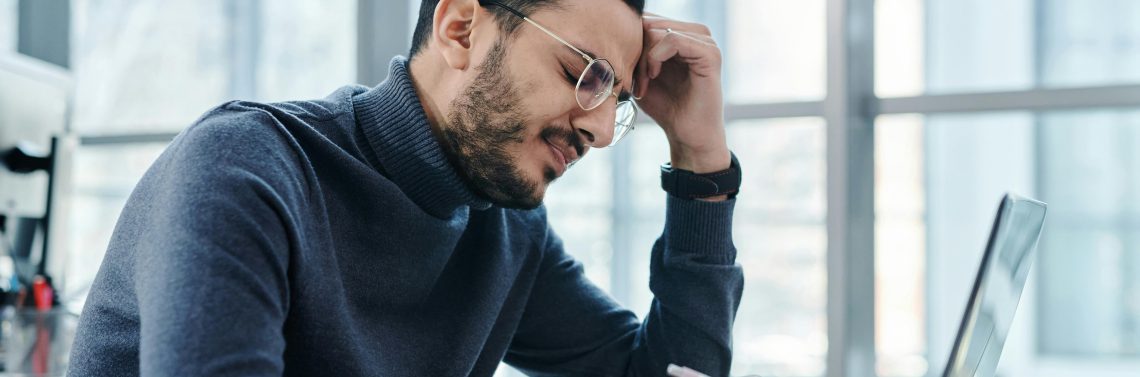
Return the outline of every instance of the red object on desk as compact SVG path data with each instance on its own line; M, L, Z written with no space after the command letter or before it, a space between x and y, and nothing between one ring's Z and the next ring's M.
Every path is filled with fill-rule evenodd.
M34 349L32 357L32 370L35 375L42 376L49 372L49 365L51 353L51 342L52 336L46 325L44 317L39 317L37 320L36 340L34 345Z
M43 375L48 372L51 350L51 334L45 323L45 317L37 315L36 321L37 324L36 339L32 356L32 371L37 375ZM54 293L53 289L44 276L36 276L33 282L32 292L34 301L37 311L44 313L50 311L52 307Z
M33 296L37 310L40 311L49 311L52 307L53 297L54 293L52 287L48 284L46 279L42 276L36 276L33 283Z

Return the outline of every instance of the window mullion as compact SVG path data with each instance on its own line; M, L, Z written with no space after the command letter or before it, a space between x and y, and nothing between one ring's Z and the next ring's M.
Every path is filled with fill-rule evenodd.
M827 0L827 97L823 105L827 123L827 297L828 338L827 377L875 376L874 212L874 145L872 104L874 99L874 0Z
M234 99L257 100L257 65L260 57L261 9L261 0L229 0L225 3L230 34L229 47L230 65L229 69L228 92L229 97Z

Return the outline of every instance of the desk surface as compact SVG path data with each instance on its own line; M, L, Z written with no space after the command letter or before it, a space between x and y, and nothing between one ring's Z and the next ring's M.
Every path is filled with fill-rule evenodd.
M17 310L7 306L0 314L0 376L61 376L65 374L78 320L78 316L62 309L56 309L46 312L39 312L32 309Z

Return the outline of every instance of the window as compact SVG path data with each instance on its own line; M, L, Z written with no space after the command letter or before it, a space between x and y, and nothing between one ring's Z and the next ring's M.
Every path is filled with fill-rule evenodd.
M1135 239L1137 156L1131 151L1140 130L1137 110L1110 109L1094 102L1086 109L1055 110L1039 106L1043 100L1065 106L1083 94L1049 101L1050 90L1077 87L1095 94L1099 86L1135 86L1140 76L1133 62L1140 57L1140 29L1133 27L1135 2L1058 0L957 1L879 0L876 4L876 93L882 97L917 96L906 100L920 113L882 115L876 120L876 286L878 370L882 376L919 376L942 372L999 197L1007 190L1037 197L1051 204L1034 271L1014 323L998 373L1041 376L1128 375L1140 364L1138 325ZM990 100L1018 102L1008 110L987 112ZM922 97L928 94L960 94L955 97ZM999 97L981 97L992 91L1006 92ZM957 114L940 113L947 105Z
M727 28L722 27L723 32L715 34L725 56L726 99L732 103L746 103L820 100L825 96L826 84L825 59L825 2L821 0L723 0L703 2L706 8L721 7L720 11L727 13ZM678 19L692 18L690 12L674 13ZM721 23L712 23L715 29ZM657 1L650 1L651 6Z
M172 1L75 1L73 14L76 38L73 44L74 71L76 76L76 99L73 129L80 133L95 134L130 131L179 131L208 109L231 97L228 83L233 65L227 47L232 39L229 29L232 13L228 13L223 1L176 0Z
M194 0L153 1L81 1L75 2L76 47L73 53L77 83L75 122L77 131L87 134L135 132L178 132L210 108L230 99L272 101L323 97L338 87L353 82L355 71L355 1L341 0L316 3L300 1Z
M883 0L876 3L876 86L878 95L883 97L956 92L1018 90L1034 87L1035 21L1035 0L1011 0L993 1L971 0Z
M929 367L926 355L926 307L925 274L923 269L926 265L925 187L924 138L921 116L913 115L882 116L876 122L875 158L876 162L875 223L876 247L875 251L876 323L876 339L878 347L879 376L923 376Z
M602 289L610 290L612 286L610 282L613 271L611 256L616 252L627 252L623 250L613 250L612 194L611 151L603 149L591 151L562 177L549 187L545 200L551 226L563 241L565 250L572 255L583 264L588 278Z
M1037 179L1041 196L1050 201L1050 232L1043 235L1038 270L1038 318L1036 347L1041 354L1060 357L1123 359L1140 359L1140 220L1140 155L1134 150L1140 141L1140 111L1091 111L1052 113L1041 116L1037 140L1040 159Z
M74 310L80 308L96 271L87 266L99 265L120 210L137 181L165 146L166 141L211 108L231 99L270 101L324 97L338 87L355 82L355 0L324 1L319 3L296 0L260 1L250 0L94 1L82 0L73 2L74 42L72 46L76 87L73 130L89 140L77 150L72 237L73 252L69 262L67 291L61 295ZM122 136L108 140L103 135Z
M910 114L881 116L876 123L876 155L881 158L877 167L877 234L876 251L879 315L877 326L880 376L918 376L941 373L949 354L1001 194L1011 191L1049 201L1034 190L1032 119L1028 114L1016 112L925 116ZM1022 302L1014 328L1024 325L1022 319L1028 305ZM1013 353L1014 344L1009 344L1003 357Z
M1012 191L1040 198L1050 204L1047 228L1041 239L1038 258L1003 357L1002 370L1013 375L1045 375L1035 359L1135 360L1138 356L1136 318L1140 318L1136 306L1137 271L1134 223L1138 214L1136 190L1138 157L1132 150L1140 135L1140 111L1070 111L1040 113L1012 112L930 116L906 115L886 116L879 118L877 154L895 157L879 166L881 196L899 198L904 192L919 200L891 200L877 209L881 236L876 256L885 267L878 274L882 293L879 303L896 301L897 306L881 305L880 351L882 375L923 375L921 355L929 354L929 367L938 372L943 367L955 335L999 197L1003 192ZM925 333L929 338L928 349L920 335ZM1086 370L1097 370L1095 364L1085 365ZM911 272L926 270L923 277Z
M16 51L17 39L17 29L18 25L17 20L18 0L0 0L0 54L12 52Z
M258 44L260 48L255 70L257 75L255 97L263 101L282 101L323 97L341 86L355 82L355 10L355 0L344 0L315 2L302 0L261 1L259 39Z
M734 331L734 375L823 376L827 345L826 322L825 134L825 124L819 116L773 120L729 119L727 137L739 160L748 162L744 169L744 190L737 203L734 230L739 260L745 271L747 284ZM567 250L584 263L588 277L611 293L618 301L644 318L653 297L648 287L649 256L653 243L663 232L666 194L660 189L659 166L669 160L668 142L658 125L643 122L617 147L595 151L551 188L547 201L552 225L567 240L567 231L582 235L566 241ZM676 0L647 2L647 11L668 17L707 24L724 49L727 101L743 105L768 101L817 100L823 97L824 81L823 1L706 1ZM607 169L585 163L603 158L613 167ZM743 18L749 13L760 19ZM750 48L759 43L766 48Z
M876 4L877 92L882 97L966 92L1022 90L1037 87L1062 87L1130 84L1140 82L1140 28L1136 27L1135 16L1140 13L1140 4L1129 0L878 0Z
M740 160L751 162L744 170L745 177L735 210L734 232L738 254L737 261L745 270L746 287L734 328L734 375L822 376L824 372L827 347L826 306L827 299L825 186L825 124L821 118L787 118L777 120L741 121L730 124L728 131L730 145Z
M1140 3L1127 0L1042 0L1037 6L1042 8L1038 38L1042 39L1038 65L1042 81L1039 85L1052 86L1116 85L1140 82L1140 29L1137 25L1136 17L1140 12Z

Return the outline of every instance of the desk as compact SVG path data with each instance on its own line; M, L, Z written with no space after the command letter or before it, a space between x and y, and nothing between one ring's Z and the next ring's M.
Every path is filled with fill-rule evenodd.
M0 367L0 377L14 376L64 376L78 321L78 315L57 308L47 312L39 312L33 309L18 310L6 306L0 314L0 352L2 363Z

